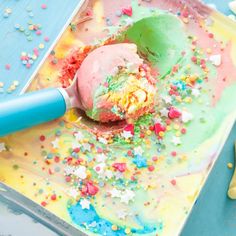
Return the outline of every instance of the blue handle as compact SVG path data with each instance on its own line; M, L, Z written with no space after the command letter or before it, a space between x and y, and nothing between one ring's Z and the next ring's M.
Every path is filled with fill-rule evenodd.
M60 117L64 115L66 111L66 103L64 98L62 94L59 89L47 89L35 92L29 93L1 102L0 103L0 136L4 136L11 133L34 126L54 119Z

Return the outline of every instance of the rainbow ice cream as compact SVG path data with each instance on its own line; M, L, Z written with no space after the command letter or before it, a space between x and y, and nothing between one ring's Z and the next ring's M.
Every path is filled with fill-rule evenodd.
M41 205L87 235L98 235L121 236L127 235L172 236L179 234L222 147L235 120L236 79L236 44L235 23L195 0L132 1L93 0L89 3L88 8L74 19L75 31L69 27L38 73L29 90L61 85L65 87L70 85L77 70L88 54L98 45L108 45L116 43L131 43L137 46L138 55L154 70L159 72L158 76L152 75L155 80L155 88L159 93L154 98L154 107L138 119L128 124L101 123L93 122L78 110L71 110L61 119L0 140L0 180ZM105 108L95 111L102 100L94 100L96 94L103 94L97 85L83 89L94 95L92 100L83 102L95 119L101 115ZM105 88L117 83L112 71L112 78L105 76ZM109 100L117 105L123 98L118 94L119 100ZM134 52L129 54L136 58L137 65L141 62ZM88 15L93 17L90 21L84 22ZM127 108L121 103L121 110ZM128 86L127 91L135 92ZM106 39L112 37L112 43Z
M155 82L150 73L150 69L147 65L143 64L143 60L137 55L137 48L135 44L117 44L104 46L93 51L86 57L78 71L78 90L82 106L88 116L94 120L105 122L121 120L136 119L150 111L154 105L154 96L156 93ZM87 83L88 79L91 83Z

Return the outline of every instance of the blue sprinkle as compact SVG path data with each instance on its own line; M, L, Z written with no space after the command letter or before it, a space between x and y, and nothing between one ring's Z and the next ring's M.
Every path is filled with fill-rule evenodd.
M147 167L147 162L146 158L145 158L140 155L135 155L135 159L134 157L133 162L138 168L142 168Z
M49 153L47 156L47 159L52 159L53 158L53 154Z

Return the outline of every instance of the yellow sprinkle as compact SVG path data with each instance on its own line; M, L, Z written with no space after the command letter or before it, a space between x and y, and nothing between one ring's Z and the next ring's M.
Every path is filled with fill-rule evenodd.
M189 63L186 67L188 70L191 69L191 65Z
M183 18L183 22L186 24L190 23L189 22L189 19L187 18Z
M181 132L177 131L175 135L178 137L182 136L181 135Z
M18 86L19 85L19 81L15 80L14 82L13 80L13 85Z
M160 133L159 131L159 136L162 137L164 137L165 134L162 130Z
M213 51L209 48L207 48L206 52L209 54L213 53L211 52Z
M110 144L114 143L113 142L113 139L109 139L108 142Z
M169 131L172 129L171 126L166 126L166 130Z
M34 54L32 57L33 60L36 60L37 58L36 54L35 56Z
M176 101L181 102L182 102L182 98L180 96L176 96Z
M181 127L177 124L175 124L174 127L175 130L177 130Z
M147 130L146 133L147 135L151 135L153 133L149 130Z
M45 47L43 43L42 43L40 44L39 45L39 49L44 49L44 47Z
M4 85L4 83L2 82L0 82L0 87L1 89Z
M232 163L228 163L227 166L230 170L231 169L233 168L233 164Z
M126 228L125 231L126 234L130 234L131 232L130 228Z
M112 225L112 227L111 227L113 231L117 231L118 229L117 225Z
M27 28L32 31L34 28L34 27L35 26L31 25Z
M183 100L187 103L191 103L192 102L192 98L191 97L187 97Z

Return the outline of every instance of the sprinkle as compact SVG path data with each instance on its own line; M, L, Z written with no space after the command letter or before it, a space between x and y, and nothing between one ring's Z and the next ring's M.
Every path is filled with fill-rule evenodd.
M112 227L111 227L113 231L117 231L118 229L117 225L112 225Z
M230 170L231 169L233 168L233 164L232 163L228 163L227 166Z
M11 66L10 64L6 64L5 67L6 70L10 70Z
M43 135L42 135L39 137L40 141L43 141L41 142L45 141L46 137Z
M47 9L47 5L46 4L42 4L41 7L43 9Z
M85 199L81 199L80 202L80 204L83 210L84 209L88 209L89 211L90 207L90 201L84 198Z
M39 44L39 49L44 49L45 45L42 43Z
M177 180L173 179L172 178L171 183L174 187L176 185L176 181Z
M46 207L47 203L44 201L40 203L42 204L41 205L44 207Z
M45 36L47 37L44 37L44 41L47 42L51 41L50 40L49 37Z
M35 33L37 34L35 35L41 35L42 34L41 30L37 30Z
M133 160L133 163L139 168L143 168L147 167L147 162L146 158L145 158L140 155L136 155Z
M55 195L54 193L51 197L51 200L54 201L57 199L56 193Z
M220 66L222 62L221 55L219 54L215 55L210 56L210 58L209 59L211 63L215 66Z
M151 166L148 167L148 169L151 173L152 172L155 170L155 167L151 165Z
M126 234L130 234L131 233L131 229L130 228L126 228L125 231Z
M123 8L122 9L123 14L131 17L133 13L132 7L130 6L131 7Z
M208 36L210 38L214 38L214 34L213 33L209 33Z
M5 143L0 143L0 152L5 151L6 151L6 148Z

